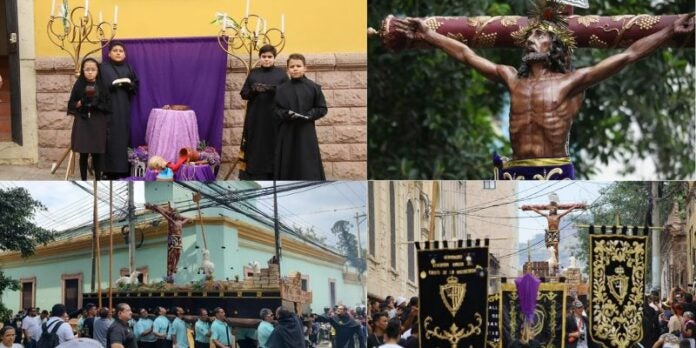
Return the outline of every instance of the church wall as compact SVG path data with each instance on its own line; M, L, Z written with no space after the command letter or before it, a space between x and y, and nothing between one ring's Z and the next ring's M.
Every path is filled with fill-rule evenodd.
M265 0L250 0L250 13L260 15L267 20L269 28L281 28L281 14L285 13L285 29L287 40L284 52L320 53L366 52L367 2L358 0L340 1L300 0L289 2L282 2ZM183 0L90 0L89 8L96 21L99 17L98 12L103 11L103 20L113 22L114 5L119 5L117 38L189 37L217 35L221 25L211 24L215 17L216 12L227 12L228 16L238 20L244 16L246 1L212 0L199 1ZM35 41L38 56L60 56L64 54L48 40L45 30L51 11L51 0L34 0L33 26L38 29ZM70 7L84 6L85 0L69 0ZM56 0L55 14L58 15L60 0ZM253 29L256 23L253 17L249 26Z

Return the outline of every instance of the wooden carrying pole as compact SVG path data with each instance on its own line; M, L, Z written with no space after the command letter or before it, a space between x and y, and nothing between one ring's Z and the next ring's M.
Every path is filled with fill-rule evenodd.
M110 196L109 203L110 207L109 226L109 283L108 300L108 304L109 308L113 308L113 290L113 276L112 272L113 268L113 181L109 181L110 185L109 187L110 191Z
M98 182L95 177L93 183L93 187L94 207L93 211L94 215L94 228L95 232L96 254L96 263L97 285L98 305L101 309L102 305L101 272L101 266L100 243L100 237L98 211Z
M201 197L200 193L197 192L193 194L193 201L196 203L198 212L199 223L201 228L204 245L204 250L208 250L207 240L203 222L202 220L202 216L200 206L200 201Z

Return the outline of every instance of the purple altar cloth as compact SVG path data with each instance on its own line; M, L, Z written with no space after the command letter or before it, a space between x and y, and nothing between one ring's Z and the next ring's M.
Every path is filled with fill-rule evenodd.
M148 150L150 157L155 155L163 157L167 162L176 162L178 155L180 149L185 147L196 148L199 142L199 137L197 119L195 112L191 110L180 111L155 108L151 110L147 124L146 137L146 141L148 145Z
M210 165L205 164L201 165L189 164L183 164L178 171L174 173L174 181L202 181L204 182L215 181L216 179L213 169ZM157 181L157 173L151 169L147 169L144 180L147 181Z

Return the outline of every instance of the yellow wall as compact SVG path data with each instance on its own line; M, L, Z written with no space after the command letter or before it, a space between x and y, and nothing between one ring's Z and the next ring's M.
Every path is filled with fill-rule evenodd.
M283 53L299 52L304 53L329 53L366 52L367 5L365 0L250 0L250 13L265 17L270 27L280 27L281 12L285 14L285 28L287 40ZM101 9L105 21L113 21L114 4L119 6L117 39L136 38L204 36L216 36L220 27L210 23L214 18L216 12L227 12L229 17L240 18L244 16L246 0L89 0L89 9L96 21ZM46 28L51 10L51 0L34 0L37 56L61 56L65 54L51 43L46 35ZM84 6L84 0L69 0L70 7ZM59 5L63 0L56 0L56 14L59 14Z

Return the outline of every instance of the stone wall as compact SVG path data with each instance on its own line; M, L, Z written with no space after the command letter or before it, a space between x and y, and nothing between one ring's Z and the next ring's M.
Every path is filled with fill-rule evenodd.
M308 77L321 85L329 108L328 115L316 122L318 136L327 179L367 179L367 68L366 53L342 53L340 54L321 54L307 55ZM52 162L57 161L69 146L72 118L66 115L67 102L71 88L75 80L72 63L67 57L41 57L36 59L35 67L37 75L37 91L36 95L38 119L39 163L40 167L49 168ZM229 59L226 79L225 110L222 144L223 167L217 178L221 180L237 157L241 138L244 115L244 103L239 94L245 78L244 68L237 60ZM286 60L286 56L282 55L277 58L277 66L283 66Z

